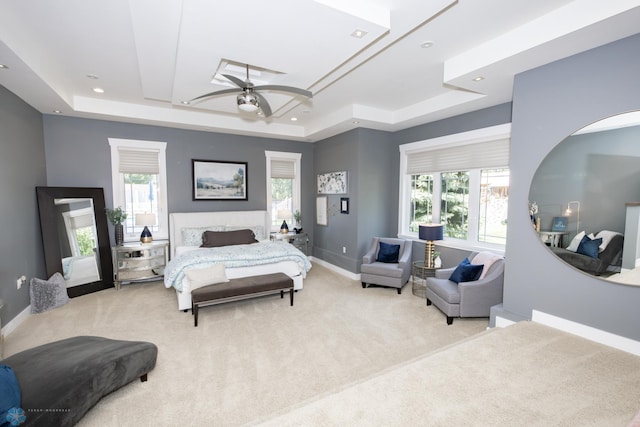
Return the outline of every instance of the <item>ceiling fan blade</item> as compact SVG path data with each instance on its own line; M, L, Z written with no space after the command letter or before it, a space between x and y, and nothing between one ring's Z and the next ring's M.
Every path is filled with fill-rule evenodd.
M243 81L236 77L232 75L225 74L221 74L225 77L231 81L239 87L243 89L244 89L250 86L249 85L247 82Z
M272 112L270 106L265 98L260 94L256 92L252 92L258 99L259 105L263 113L265 118L266 118L272 115Z
M299 94L304 96L308 98L312 98L313 96L312 92L310 91L295 87L278 85L262 85L254 87L254 90L270 90L288 92Z
M216 96L231 93L235 93L242 92L242 89L236 88L232 88L234 89L227 89L208 93L197 97L190 100L190 102L213 96Z

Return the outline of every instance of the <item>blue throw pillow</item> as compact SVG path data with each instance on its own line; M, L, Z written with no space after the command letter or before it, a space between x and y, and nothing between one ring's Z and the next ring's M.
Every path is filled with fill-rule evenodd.
M383 242L379 242L379 248L377 257L376 261L386 263L397 263L400 249L400 245L388 244Z
M10 420L7 417L11 409L20 409L21 395L18 382L13 370L10 366L4 365L0 365L0 424L5 424L3 423Z
M482 264L477 265L471 264L468 258L465 258L456 268L452 274L449 279L450 280L456 283L473 281L478 280L482 272L484 265Z
M599 247L602 243L602 238L595 239L591 239L585 235L582 239L576 251L577 253L585 255L591 257L598 258L599 251Z

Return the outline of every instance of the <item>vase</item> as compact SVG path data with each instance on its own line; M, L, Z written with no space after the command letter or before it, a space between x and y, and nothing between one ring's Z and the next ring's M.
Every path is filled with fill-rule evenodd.
M442 264L441 258L439 256L434 259L434 268L441 268Z
M123 244L124 240L124 229L122 224L115 224L114 228L115 230L115 242L116 246L120 246Z

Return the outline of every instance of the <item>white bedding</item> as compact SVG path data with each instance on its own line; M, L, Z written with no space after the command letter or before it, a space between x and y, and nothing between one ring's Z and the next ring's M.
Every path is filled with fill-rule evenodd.
M256 234L258 241L269 242L269 223L266 211L230 211L228 212L212 212L178 213L170 214L170 246L171 260L169 264L175 259L180 259L181 255L191 251L200 250L191 240L195 229L208 229L219 231L242 228L251 228ZM226 275L229 279L281 272L293 278L294 282L294 289L298 290L303 288L303 280L306 274L305 268L301 267L300 263L293 260L284 260L261 265L229 267L225 268ZM191 296L189 279L184 275L180 279L180 290L176 289L179 310L186 310L191 309ZM167 285L165 280L165 286L169 287L173 284Z

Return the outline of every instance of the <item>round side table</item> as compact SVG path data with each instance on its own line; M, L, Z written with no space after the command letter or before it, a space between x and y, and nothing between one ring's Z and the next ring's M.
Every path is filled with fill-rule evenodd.
M426 277L434 277L436 272L437 268L431 268L425 267L424 261L415 261L412 265L412 291L414 295L422 298L426 298Z

